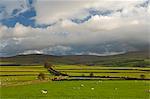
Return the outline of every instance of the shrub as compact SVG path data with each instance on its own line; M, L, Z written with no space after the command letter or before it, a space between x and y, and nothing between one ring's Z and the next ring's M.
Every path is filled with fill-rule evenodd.
M90 77L94 76L94 73L91 72L90 75Z
M44 65L45 68L50 68L54 65L47 63L49 62L45 62Z
M43 73L39 73L38 78L40 80L45 80L45 74Z
M140 75L141 79L145 79L145 75L142 74Z
M82 74L82 76L85 76L85 74Z

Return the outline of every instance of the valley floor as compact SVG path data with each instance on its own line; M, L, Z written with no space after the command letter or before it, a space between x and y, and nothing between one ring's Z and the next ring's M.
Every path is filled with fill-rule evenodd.
M52 81L35 84L25 85L14 86L8 87L1 87L1 99L149 99L150 97L150 81L142 81L132 80L128 81L124 80L117 81L103 80L99 80L97 81ZM40 91L45 90L47 91L47 94L45 94Z
M52 81L52 79L56 77L59 78L63 78L62 76L58 76L58 77L51 74L50 73L45 67L41 65L39 66L1 66L0 69L0 99L149 99L150 97L150 78L149 74L150 68L132 67L111 67L95 66L73 65L59 65L52 67L56 70L62 73L70 75L66 78L66 81ZM70 79L73 79L73 77L93 77L99 77L99 79L94 79L94 80L90 78L89 80L75 80L71 81ZM43 73L45 76L45 80L38 80L38 77L39 73ZM133 78L138 80L127 80L124 78ZM112 80L108 80L108 78L116 78ZM48 93L42 93L43 90L47 92Z

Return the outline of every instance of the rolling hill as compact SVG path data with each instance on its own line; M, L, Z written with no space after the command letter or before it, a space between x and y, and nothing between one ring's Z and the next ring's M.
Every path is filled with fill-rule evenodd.
M135 52L129 52L124 54L108 56L103 56L85 55L75 55L57 56L50 55L36 54L20 55L9 57L1 57L0 60L1 67L3 64L3 66L8 64L15 65L41 65L45 63L46 62L48 62L52 64L70 64L81 65L81 64L93 66L96 65L113 66L126 66L145 67L149 67L150 65L150 59L149 52L147 51L139 51Z

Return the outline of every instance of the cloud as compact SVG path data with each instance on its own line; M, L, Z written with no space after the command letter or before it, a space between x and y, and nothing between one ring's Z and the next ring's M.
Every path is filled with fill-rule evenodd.
M14 11L15 10L19 12L17 13L16 14L16 15L27 10L28 8L29 10L29 5L27 1L28 0L1 0L0 5L0 7L4 8L2 10L1 16L0 14L0 19L4 19L5 18L11 17L11 16Z
M41 51L37 50L28 50L22 53L18 53L21 54L22 56L22 54L26 55L27 54L45 54Z
M145 44L149 43L150 28L149 30L150 25L149 21L150 15L149 10L150 6L148 3L148 7L138 6L144 1L138 0L134 0L129 2L120 0L121 1L111 1L113 0L108 1L94 0L92 3L92 0L86 1L85 0L81 1L69 1L65 0L59 1L58 0L52 1L42 0L38 0L35 5L37 15L35 17L37 24L45 24L56 23L52 25L44 28L35 28L31 26L25 26L19 23L18 23L13 27L8 27L0 24L0 55L11 55L21 53L27 54L32 53L60 54L64 55L70 53L68 54L82 53L84 52L91 55L97 54L102 55L100 51L104 52L107 44L105 43L110 43L108 45L119 46L112 44L114 42L118 42L122 45L118 48L120 48L127 44L136 45ZM90 15L91 17L87 20L79 24L71 20L72 18L77 19L81 19L86 17ZM88 10L92 8L99 12L99 14L90 14ZM112 12L109 14L101 14L101 11L106 11L108 10ZM134 47L129 46L123 49L127 49L131 48L134 49ZM14 4L15 8L18 6ZM119 4L116 6L116 2ZM111 50L111 48L107 48ZM112 52L115 53L115 51ZM10 12L12 11L7 11Z
M84 1L67 0L49 0L51 1L46 0L42 1L44 0L38 0L35 5L35 8L37 12L37 16L36 17L37 23L52 23L61 19L63 19L67 17L69 18L70 17L75 14L81 13L80 12L79 10L83 7L84 7L84 5L91 2L91 0L90 1L86 1L82 0ZM44 12L47 11L47 13Z
M55 22L61 19L63 19L75 17L82 18L86 15L88 15L88 13L87 9L92 8L94 8L98 10L112 10L125 9L123 8L128 9L132 8L132 7L140 4L143 3L143 0L125 0L127 1L121 0L118 1L114 0L108 0L104 1L100 0L38 0L35 5L35 8L37 12L37 16L35 17L37 21L37 23L47 23L47 24Z

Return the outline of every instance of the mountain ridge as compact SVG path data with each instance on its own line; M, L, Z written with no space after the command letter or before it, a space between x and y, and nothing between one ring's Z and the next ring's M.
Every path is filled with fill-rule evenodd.
M86 55L69 55L59 56L38 54L20 55L15 56L11 57L0 57L0 60L3 64L3 62L10 63L8 62L12 63L24 65L30 64L31 65L42 65L46 62L48 62L52 64L57 64L61 65L61 64L78 65L96 65L113 66L128 66L130 65L135 66L142 63L147 66L150 66L150 63L149 58L150 60L149 52L147 51L138 51L136 52L129 52L124 54L108 56L104 56Z

